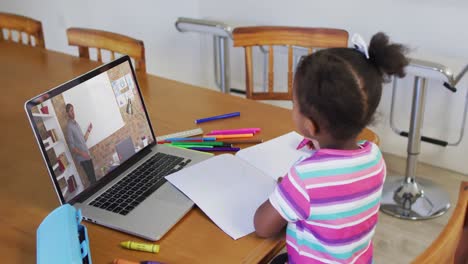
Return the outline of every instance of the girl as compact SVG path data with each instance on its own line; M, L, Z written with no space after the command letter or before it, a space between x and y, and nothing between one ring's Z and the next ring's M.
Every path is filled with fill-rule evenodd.
M389 43L388 37L382 32L373 36L368 50L362 40L355 42L357 49L347 48L335 48L322 50L307 56L299 63L295 75L293 97L293 119L299 132L315 146L316 150L311 156L297 162L279 184L268 200L257 209L254 220L257 235L264 237L275 236L287 223L286 236L288 263L372 263L372 238L377 222L381 193L386 171L385 164L380 151L376 145L367 141L357 142L357 135L372 121L372 117L380 101L383 81L392 75L405 76L404 67L409 63L404 54L406 50L402 45Z

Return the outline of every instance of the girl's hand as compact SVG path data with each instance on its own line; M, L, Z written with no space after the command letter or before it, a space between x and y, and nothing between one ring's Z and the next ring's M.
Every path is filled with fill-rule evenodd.
M318 150L320 149L320 145L318 141L316 140L311 140L307 143L307 147L312 150Z

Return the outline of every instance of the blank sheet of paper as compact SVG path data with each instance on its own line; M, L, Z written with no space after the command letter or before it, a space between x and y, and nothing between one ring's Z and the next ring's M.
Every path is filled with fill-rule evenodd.
M179 171L166 177L168 181L174 185L192 200L201 210L205 212L212 221L226 233L234 239L242 237L254 231L253 219L256 209L266 200L273 191L276 185L276 181L259 170L241 159L229 154L223 154L209 159Z
M294 164L296 162L303 157L308 157L314 152L306 147L296 151L298 144L302 141L303 137L299 134L295 132L291 132L268 141L242 150L236 153L236 156L246 161L265 173L274 179L285 176L285 175Z

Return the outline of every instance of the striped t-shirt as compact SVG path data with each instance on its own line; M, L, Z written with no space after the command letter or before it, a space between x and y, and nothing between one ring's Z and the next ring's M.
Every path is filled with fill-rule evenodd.
M352 150L319 149L313 155L296 163L278 185L269 199L273 206L288 222L286 233L286 241L289 258L288 263L371 263L373 250L372 239L378 219L378 214L382 189L386 173L386 167L379 148L371 142L365 141L360 143L360 149Z

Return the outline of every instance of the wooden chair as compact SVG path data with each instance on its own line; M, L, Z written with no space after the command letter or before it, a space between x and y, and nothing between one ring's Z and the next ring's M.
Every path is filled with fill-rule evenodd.
M251 99L260 100L292 100L293 70L293 47L300 47L307 48L309 54L313 52L314 48L348 47L348 35L347 31L338 29L318 28L287 27L259 26L257 27L239 27L234 29L233 33L234 47L245 47L246 86L246 97ZM254 92L253 73L252 50L253 46L269 46L268 83L268 92ZM273 68L274 64L274 57L273 46L288 46L288 70L287 75L288 79L287 84L288 88L287 92L275 92L273 88L274 72Z
M239 27L234 29L233 33L234 47L244 47L245 51L246 85L246 97L250 99L259 100L292 100L293 72L293 47L300 47L307 48L309 54L318 48L348 47L348 31L338 29L320 28L286 27L258 26L260 27ZM268 92L254 92L252 48L255 46L269 46L268 53L269 51L268 78ZM278 92L273 89L274 72L273 68L274 64L274 57L273 46L287 46L288 49L287 92ZM380 144L380 138L371 130L366 128L359 136L360 139L365 139L373 142L378 145Z
M115 53L119 53L124 55L128 55L135 60L135 67L137 71L146 72L145 51L143 41L119 34L100 30L81 28L69 28L67 30L68 44L74 46L78 46L79 52L79 57L90 59L89 48L96 48L97 52L97 60L102 63L102 49L110 51L111 60L115 60Z
M412 262L413 264L438 263L442 264L449 263L464 264L468 263L468 180L461 183L458 200L457 204L449 221L438 237L433 242L429 247Z
M14 42L22 43L27 45L45 48L44 37L43 35L42 24L41 22L28 17L23 16L9 13L0 12L0 41L14 41L12 33L14 31L18 32L18 39ZM4 34L4 29L8 35L5 38ZM33 38L34 42L35 45L33 45Z

